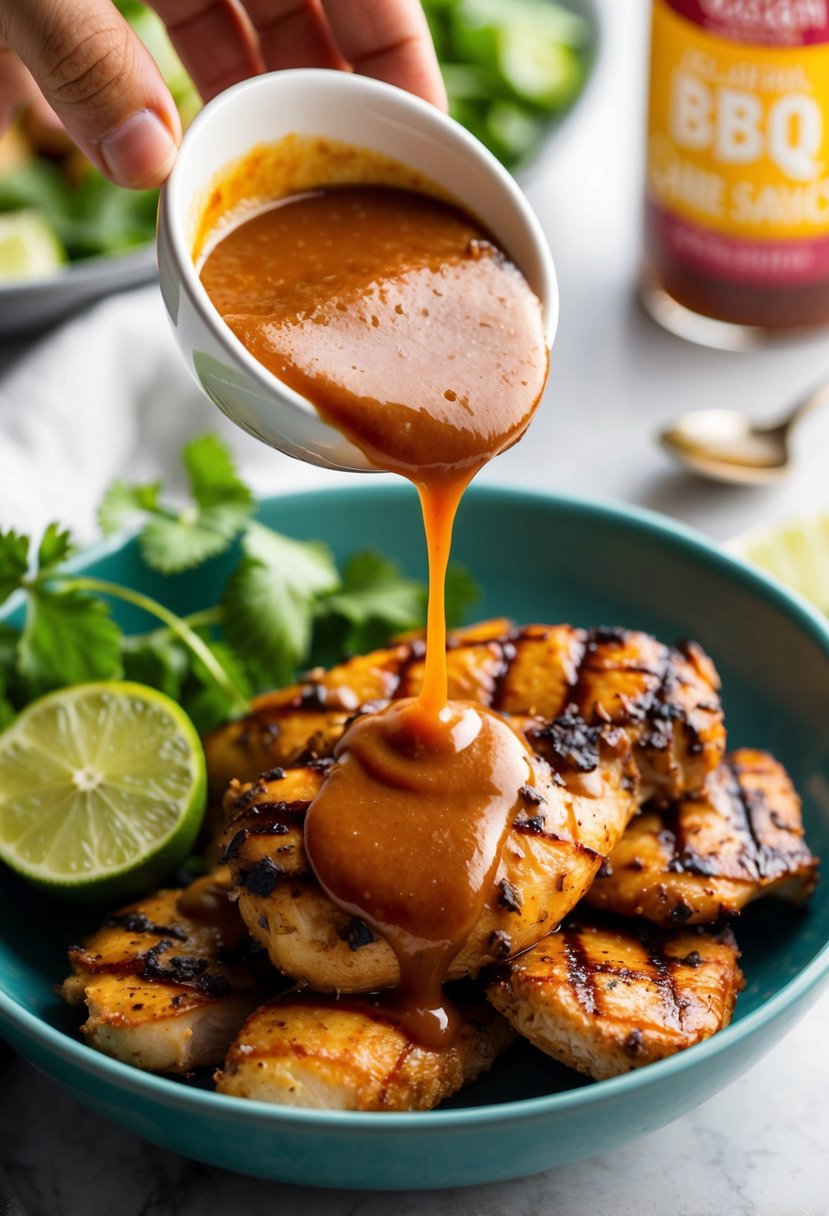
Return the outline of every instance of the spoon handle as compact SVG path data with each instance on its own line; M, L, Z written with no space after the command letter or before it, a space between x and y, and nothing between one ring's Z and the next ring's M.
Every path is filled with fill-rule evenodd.
M824 381L805 395L792 409L788 416L774 429L784 432L788 432L801 422L803 418L815 408L829 401L829 381Z

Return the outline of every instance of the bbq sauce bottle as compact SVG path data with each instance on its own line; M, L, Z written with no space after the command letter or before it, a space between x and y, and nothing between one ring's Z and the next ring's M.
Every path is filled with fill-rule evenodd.
M829 324L829 0L653 0L645 219L645 266L641 294L647 310L667 328L704 344L741 348L776 332Z

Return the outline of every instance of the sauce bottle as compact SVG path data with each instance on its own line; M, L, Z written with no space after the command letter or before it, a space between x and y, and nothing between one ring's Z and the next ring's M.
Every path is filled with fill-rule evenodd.
M669 329L702 343L739 348L776 331L829 324L829 0L653 0L647 163L643 302L652 315Z

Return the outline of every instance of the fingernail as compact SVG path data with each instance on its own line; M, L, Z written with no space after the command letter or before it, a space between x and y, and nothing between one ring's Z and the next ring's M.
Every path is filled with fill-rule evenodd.
M136 112L102 139L99 144L101 157L111 177L119 184L130 187L157 185L166 177L172 165L176 151L176 145L170 130L156 113L150 110L142 110Z

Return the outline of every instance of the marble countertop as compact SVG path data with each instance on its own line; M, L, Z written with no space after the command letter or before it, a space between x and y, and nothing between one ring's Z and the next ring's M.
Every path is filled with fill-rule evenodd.
M796 474L774 489L747 491L707 484L677 472L653 442L654 432L676 414L697 406L738 405L770 420L788 402L829 374L829 348L825 336L740 356L691 347L657 329L641 312L632 293L637 261L648 0L596 0L604 23L600 67L584 101L526 184L552 245L560 278L562 310L548 397L528 441L512 450L484 474L490 480L626 501L661 510L722 538L767 521L827 507L828 410L803 425ZM99 1120L19 1059L0 1062L0 1157L32 1216L93 1216L115 1210L122 1216L217 1216L228 1213L322 1216L426 1216L589 1216L607 1210L618 1216L815 1216L826 1214L825 1155L829 1137L829 994L825 994L782 1044L732 1086L674 1124L614 1152L536 1177L469 1190L396 1195L315 1191L243 1179L180 1159ZM12 363L23 347L3 351L0 362Z

